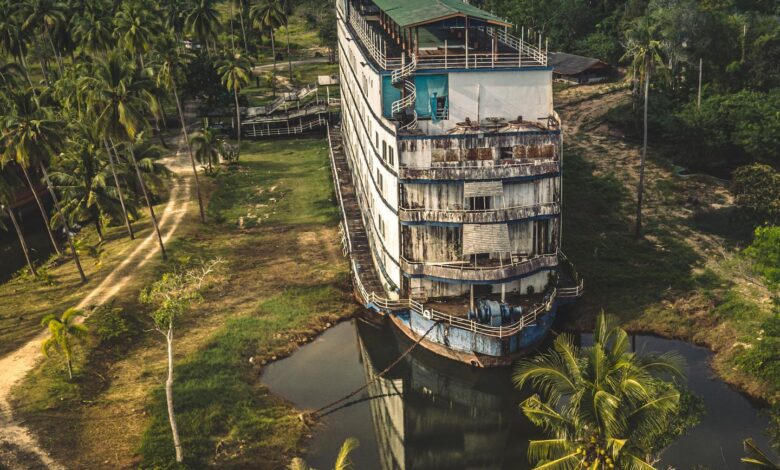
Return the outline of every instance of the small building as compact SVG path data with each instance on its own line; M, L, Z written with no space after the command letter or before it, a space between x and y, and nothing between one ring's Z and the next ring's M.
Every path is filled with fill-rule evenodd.
M604 62L598 59L560 52L548 52L548 65L553 66L553 76L554 80L577 84L595 83L602 82L607 80L611 71L611 67Z

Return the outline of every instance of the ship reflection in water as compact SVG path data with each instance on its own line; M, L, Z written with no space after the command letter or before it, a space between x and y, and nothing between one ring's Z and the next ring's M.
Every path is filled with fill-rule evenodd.
M384 329L361 321L357 322L359 349L367 381L374 380L369 387L371 415L382 469L478 469L523 468L527 466L526 450L527 442L536 432L530 423L523 419L518 407L520 397L513 387L506 370L478 370L419 351L409 355L382 377L376 375L389 366L411 343L400 338L393 339Z

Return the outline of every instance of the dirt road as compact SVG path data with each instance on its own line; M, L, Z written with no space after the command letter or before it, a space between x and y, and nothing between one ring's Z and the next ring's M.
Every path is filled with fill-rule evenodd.
M20 423L15 420L9 401L10 394L13 386L23 379L35 366L42 356L41 343L47 334L43 330L40 335L12 353L0 358L0 444L0 468L18 469L41 468L60 469L64 467L53 460L39 445L35 437ZM88 293L75 308L82 309L107 302L119 292L131 281L136 271L160 253L153 230L146 238L139 240L121 263L92 290ZM187 211L190 201L191 187L190 183L191 173L183 140L179 139L176 157L170 159L168 167L177 174L174 181L169 200L159 217L160 226L164 242L168 242L175 233Z

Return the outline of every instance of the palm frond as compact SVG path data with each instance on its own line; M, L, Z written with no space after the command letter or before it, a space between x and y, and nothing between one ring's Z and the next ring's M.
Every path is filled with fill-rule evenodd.
M349 470L353 469L353 465L349 457L352 451L353 451L359 446L359 442L355 437L351 437L346 439L341 448L334 464L334 470Z

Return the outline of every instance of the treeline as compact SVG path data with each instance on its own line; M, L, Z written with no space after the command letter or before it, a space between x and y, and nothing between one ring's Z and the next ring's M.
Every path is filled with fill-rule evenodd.
M315 4L282 0L113 1L107 0L0 0L0 173L0 228L14 230L26 255L28 250L12 204L20 191L33 191L40 215L45 220L54 252L61 254L54 230L61 229L68 235L69 252L85 282L74 235L80 226L92 224L101 240L105 226L124 225L130 238L141 208L145 206L157 232L162 254L166 257L152 205L163 195L166 172L157 159L171 152L161 134L171 125L180 128L192 165L199 200L196 160L209 166L220 151L217 140L205 129L190 139L185 124L187 104L197 101L212 107L234 107L240 129L240 89L251 81L253 64L269 56L274 64L272 83L276 82L276 59L290 56L289 13L298 7L306 12L310 26L319 27L333 19L327 9L315 9ZM49 211L40 191L45 186L54 205ZM321 39L332 45L332 30L323 27ZM36 268L27 256L30 271L36 275ZM237 158L241 146L227 153ZM285 32L286 41L277 40ZM205 219L201 201L201 217Z

